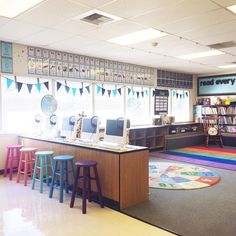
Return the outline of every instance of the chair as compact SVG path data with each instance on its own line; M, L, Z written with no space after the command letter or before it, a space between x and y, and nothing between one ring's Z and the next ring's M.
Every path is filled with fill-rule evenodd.
M202 120L204 131L204 133L206 138L205 143L206 147L208 147L209 142L213 141L215 144L219 144L222 148L223 146L223 142L222 138L220 122L219 121L219 117L215 116L204 116L203 118L202 116Z

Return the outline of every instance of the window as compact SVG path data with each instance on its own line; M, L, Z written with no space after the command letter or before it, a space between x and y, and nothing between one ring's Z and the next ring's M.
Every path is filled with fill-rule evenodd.
M149 88L133 87L131 90L127 89L126 102L126 117L131 120L131 125L149 124L150 123L149 106Z
M10 132L31 132L34 128L34 119L35 115L41 113L41 105L40 107L42 97L47 94L50 93L46 87L44 83L49 80L40 79L38 89L36 85L39 81L35 78L25 78L17 77L17 82L16 84L13 77L7 76L8 78L2 77L1 80L2 84L3 102L3 130L6 130ZM8 89L7 82L7 78L9 79L12 81ZM30 84L32 84L32 89L30 93L29 90ZM48 85L50 89L50 81ZM18 83L18 89L16 88ZM28 88L27 83L29 86Z
M58 102L58 108L57 113L60 118L67 116L76 115L77 115L83 111L87 116L91 116L92 114L92 86L91 84L76 82L67 81L67 85L68 87L66 88L66 85L59 83L61 85L57 92L55 97ZM68 89L68 93L67 90L65 89Z
M175 116L175 122L180 122L189 121L189 91L185 90L172 90L172 115Z
M101 123L104 127L105 125L105 120L109 118L113 118L124 117L124 88L117 87L114 85L110 85L106 84L104 85L96 85L95 98L95 115L96 115L101 119Z

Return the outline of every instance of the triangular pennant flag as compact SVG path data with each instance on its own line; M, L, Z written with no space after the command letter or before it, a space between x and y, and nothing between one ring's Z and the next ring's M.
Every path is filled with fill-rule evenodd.
M38 83L34 85L36 86L36 87L39 92L41 91L41 85L42 84Z
M173 96L177 95L176 94L176 91L174 89L173 91Z
M180 99L182 99L182 94L180 94Z
M65 84L65 89L67 93L68 94L70 90L70 87L66 85Z
M139 97L139 92L136 92L137 96L138 99Z
M116 96L117 92L117 90L115 89L113 90L112 91L114 96Z
M102 89L102 97L104 95L106 90L103 88Z
M84 94L83 93L83 88L79 88L80 95Z
M29 93L31 93L33 85L34 84L27 84L27 86Z
M152 95L153 96L155 96L155 90L153 90Z
M131 90L132 89L128 88L128 96L130 94Z
M121 95L121 88L120 88L118 89L117 89L120 95Z
M97 94L99 94L101 90L101 87L97 85Z
M59 90L62 84L58 82L57 83L57 92Z
M177 99L179 95L177 92L176 95Z
M16 84L18 92L20 92L20 91L22 87L23 83L17 82L16 83Z
M108 94L109 98L111 94L111 90L107 90Z
M134 96L136 92L134 91L132 91L133 96Z
M148 90L145 90L146 95L148 95Z
M188 92L184 93L186 94L186 97L188 97Z
M77 89L76 88L72 88L72 92L73 96L75 96Z
M44 82L44 84L47 89L48 91L49 89L49 82Z
M7 84L7 89L9 89L11 85L11 84L15 81L7 78L6 80Z
M89 85L85 87L88 93L90 94L90 86Z
M142 90L141 94L143 98L144 96L144 92Z

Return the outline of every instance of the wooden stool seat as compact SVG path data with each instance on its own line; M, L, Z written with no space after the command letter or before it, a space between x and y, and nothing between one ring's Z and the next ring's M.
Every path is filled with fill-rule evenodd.
M97 189L97 193L101 208L105 207L103 205L101 189L98 173L97 168L97 162L92 160L82 160L75 163L76 167L76 175L75 180L73 186L73 190L70 205L71 208L75 207L74 206L75 196L77 191L79 179L82 179L82 213L86 215L86 200L87 198L90 203L91 201L91 180L95 180ZM90 172L90 168L93 168L94 173L94 177L91 177ZM84 169L83 170L83 175L80 176L80 168Z

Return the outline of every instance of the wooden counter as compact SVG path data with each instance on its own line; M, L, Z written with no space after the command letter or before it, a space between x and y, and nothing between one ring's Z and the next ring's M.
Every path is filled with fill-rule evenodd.
M18 141L26 147L35 147L39 150L50 150L54 151L55 155L62 155L66 154L75 156L75 160L95 160L98 164L98 171L101 183L102 193L105 198L105 204L120 210L148 200L148 164L149 152L148 148L140 147L132 147L120 150L108 150L104 148L82 144L67 143L55 140L48 140L43 138L27 136L20 136Z

